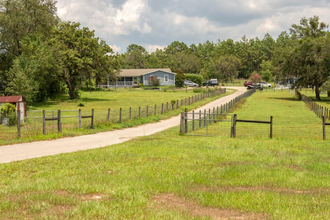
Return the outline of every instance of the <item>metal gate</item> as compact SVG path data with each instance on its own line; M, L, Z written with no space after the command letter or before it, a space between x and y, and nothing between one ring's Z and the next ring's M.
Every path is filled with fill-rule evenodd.
M181 118L181 133L185 133L186 135L201 136L223 136L230 137L232 136L233 122L233 114L224 113L220 113L216 111L210 111L203 110L205 111L198 111L186 112L182 113Z

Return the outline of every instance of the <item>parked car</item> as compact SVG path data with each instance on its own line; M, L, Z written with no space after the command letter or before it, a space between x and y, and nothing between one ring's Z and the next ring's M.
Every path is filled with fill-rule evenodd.
M259 83L256 84L259 85L262 87L272 87L272 85L266 82L261 82Z
M184 80L184 86L194 87L198 87L199 85L198 84L193 82L189 80Z
M250 90L255 88L254 85L248 85L247 88L247 90ZM256 89L259 89L261 92L263 89L264 88L259 85L256 85Z
M246 87L249 85L253 85L253 83L249 81L245 81L244 84L245 88Z
M219 84L217 80L218 79L213 79L203 82L203 84L201 85L206 86L219 86Z

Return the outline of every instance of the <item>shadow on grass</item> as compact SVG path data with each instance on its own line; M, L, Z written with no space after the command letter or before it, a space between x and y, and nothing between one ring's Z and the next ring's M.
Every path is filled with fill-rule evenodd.
M284 97L286 98L282 97L284 98L278 97L269 97L269 99L279 100L286 101L302 101L300 100L295 97Z
M116 101L119 99L109 99L95 98L89 98L83 97L85 98L82 98L76 101L79 102L94 102L109 101Z

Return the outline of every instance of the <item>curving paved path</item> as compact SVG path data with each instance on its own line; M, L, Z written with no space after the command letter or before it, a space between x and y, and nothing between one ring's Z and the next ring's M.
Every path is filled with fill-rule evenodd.
M147 124L136 127L117 130L89 135L65 138L53 140L18 144L12 145L0 146L0 163L8 163L14 161L18 161L27 159L73 152L103 147L128 141L136 137L150 135L162 131L180 124L180 116L176 116L171 118L154 123ZM227 96L220 98L201 107L195 110L202 110L211 108L225 104L230 101L235 97L245 92L247 88L243 87L227 87L230 88L237 89L237 92Z

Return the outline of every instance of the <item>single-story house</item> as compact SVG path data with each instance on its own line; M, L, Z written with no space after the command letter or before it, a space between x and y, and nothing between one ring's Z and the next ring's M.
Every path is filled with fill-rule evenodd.
M173 73L169 68L163 68L161 69L122 69L119 74L120 78L118 82L120 84L121 83L128 86L140 83L142 83L145 85L149 85L148 82L148 78L151 76L156 76L160 81L160 85L175 85L175 74L177 73Z
M0 96L0 107L2 104L9 103L15 105L16 109L16 111L21 110L21 119L24 120L24 118L26 115L26 102L23 96Z

